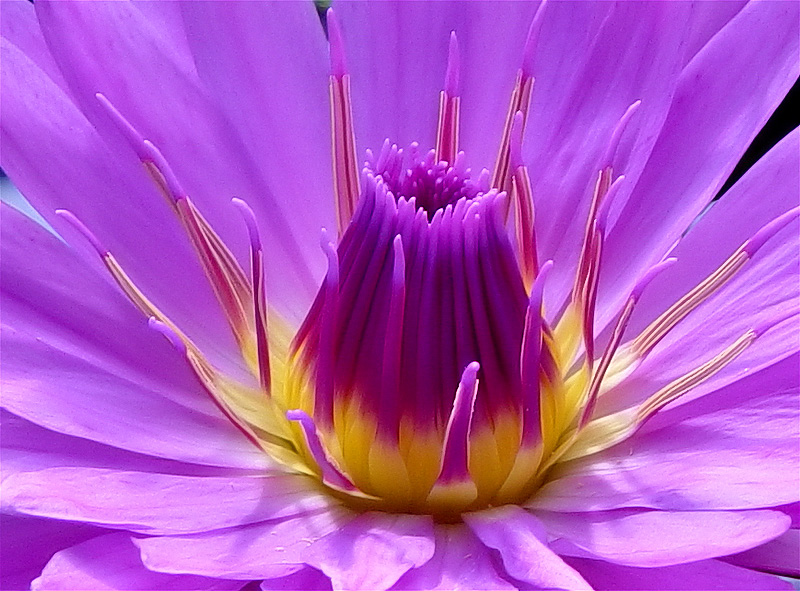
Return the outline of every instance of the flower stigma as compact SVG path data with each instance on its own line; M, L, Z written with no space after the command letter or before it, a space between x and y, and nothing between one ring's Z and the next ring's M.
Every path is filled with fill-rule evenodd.
M641 106L638 100L621 114L591 179L592 196L569 299L558 309L549 309L543 290L554 261L541 261L536 245L534 193L521 149L534 85L532 58L546 3L542 2L531 24L505 120L493 170L472 171L460 146L460 60L457 36L451 33L434 147L398 146L388 140L359 166L356 154L350 85L342 33L332 10L328 16L331 61L330 94L333 182L337 229L322 232L321 247L328 263L325 277L302 325L296 330L269 307L265 284L265 260L256 217L244 199L233 198L250 241L250 273L246 272L185 191L158 148L144 138L102 93L96 96L108 117L122 133L180 221L197 254L253 380L244 382L226 375L133 283L121 264L72 213L59 212L89 240L122 290L184 357L217 406L256 445L288 470L304 474L352 507L430 515L443 522L459 520L462 513L494 506L526 503L546 481L555 464L600 452L629 438L654 414L721 370L773 325L753 326L723 350L709 352L706 362L655 392L638 405L597 417L598 400L628 377L679 322L727 283L769 238L799 215L797 208L768 223L707 278L633 338L624 333L647 284L676 261L668 257L642 274L609 327L596 326L595 313L609 213L625 181L624 171L614 169L614 157L623 134Z

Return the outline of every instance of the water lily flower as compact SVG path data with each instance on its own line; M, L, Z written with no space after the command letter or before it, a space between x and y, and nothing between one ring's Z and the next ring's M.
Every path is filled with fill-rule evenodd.
M2 216L2 588L72 589L789 589L777 575L798 575L798 166L799 132L789 133L692 226L798 75L798 3L790 2L335 3L324 33L312 2L2 2L2 167L64 241L6 206Z

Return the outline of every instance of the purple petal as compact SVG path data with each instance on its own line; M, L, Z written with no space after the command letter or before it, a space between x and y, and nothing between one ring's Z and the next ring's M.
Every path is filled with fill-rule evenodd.
M195 477L86 468L55 468L36 472L17 474L6 479L4 483L3 504L20 513L85 522L142 533L161 535L195 533L286 517L330 507L333 502L331 498L315 490L311 481L306 477L294 475L277 475L269 477ZM176 501L185 507L192 510L176 510Z
M244 144L248 138L239 138L227 119L202 87L190 56L181 51L182 44L172 39L181 39L183 31L163 30L168 20L150 20L130 2L108 3L79 3L41 2L36 7L44 36L69 86L82 110L117 150L126 150L97 103L95 93L102 92L142 135L159 147L183 185L210 223L245 264L247 260L242 224L236 211L230 205L230 197L240 197L253 207L265 227L264 235L269 241L266 274L271 303L297 321L302 318L324 271L324 258L314 249L315 260L307 257L310 244L316 248L320 219L333 219L308 210L307 215L296 215L291 195L278 193L283 187L266 178ZM323 137L327 137L328 128L317 130ZM283 146L273 146L273 150L283 150ZM263 54L252 59L267 59Z
M793 309L800 310L800 287L797 280L800 269L797 244L798 223L794 222L767 241L750 262L717 294L678 325L624 383L605 397L600 406L601 411L615 410L641 400L669 381L702 364L711 356L722 350L751 328L782 318ZM634 335L687 292L710 274L740 246L764 225L797 205L800 193L800 173L797 166L797 156L800 151L800 131L795 130L768 153L706 214L672 252L679 261L656 279L645 292L629 329L629 334ZM792 319L768 330L754 345L715 376L692 392L692 398L711 391L779 360L798 348L797 319Z
M604 253L604 273L601 278L599 308L609 315L617 309L638 277L667 252L723 184L748 145L794 83L798 58L798 4L750 2L702 49L682 72L669 114L647 164L606 243Z
M800 493L800 461L797 450L798 429L798 359L796 355L709 395L655 416L640 433L611 449L564 465L533 499L532 505L538 508L562 511L592 511L624 507L646 507L670 510L717 510L763 508L796 502Z
M66 591L127 589L132 590L220 591L237 590L243 587L242 581L223 580L187 575L169 575L150 571L143 566L137 550L127 534L114 533L92 539L55 554L45 567L40 577L33 582L32 589L37 591L52 590Z
M501 508L467 514L463 516L467 524L485 545L499 551L506 571L514 578L532 583L540 588L553 589L587 590L591 588L576 570L565 563L546 545L546 534L541 522L528 512L519 507L510 505Z
M291 574L277 578L267 579L261 582L260 587L261 591L270 591L289 590L304 591L309 590L328 591L332 590L330 579L318 570L310 567L304 567L303 569Z
M800 529L791 529L773 540L755 548L723 558L726 562L751 569L783 576L800 577Z
M38 576L51 557L58 551L106 532L102 530L86 525L32 517L0 514L0 527L4 539L0 547L0 588L5 590L20 589L29 589L31 581Z
M309 546L319 539L344 527L353 517L352 513L341 508L328 511L308 513L281 521L260 523L206 533L181 536L143 538L134 540L141 551L143 563L150 569L168 573L189 573L213 577L248 580L278 578L300 571L309 552Z
M266 456L246 439L218 410L180 355L164 338L148 328L144 318L106 279L83 263L67 246L32 221L4 206L2 224L3 375L2 406L15 414L51 430L97 441L132 451L201 464L264 468L268 463Z
M429 516L395 515L380 513L365 513L348 523L345 527L322 538L311 545L305 559L307 563L319 569L330 578L334 589L359 590L384 590L389 588L410 569L422 566L433 556L435 547L432 522Z
M685 57L687 63L709 42L711 38L723 28L747 4L747 0L732 0L723 3L711 2L703 2L694 6L694 12L689 31L686 45L687 49Z
M476 589L487 590L512 590L517 588L499 575L490 556L490 551L475 536L470 530L460 525L436 525L436 547L433 557L421 567L411 569L402 576L392 589L428 591L439 590L449 590L468 591Z
M642 568L622 566L600 561L578 558L570 558L566 560L582 573L591 583L594 588L609 591L691 591L704 590L737 591L792 591L792 585L777 578L734 566L715 560L706 560L687 564L656 568Z
M227 323L180 224L128 148L112 151L73 103L71 96L47 75L33 59L25 54L10 41L4 38L0 139L3 145L0 164L24 195L55 229L70 241L96 265L97 255L87 241L54 212L57 208L67 208L77 215L115 255L136 284L216 362L241 368L242 361L231 363L232 353L239 354ZM38 29L26 31L43 43Z
M547 528L549 535L561 538L599 558L620 564L648 567L666 566L712 558L751 548L771 540L785 532L790 522L789 517L778 511L702 511L684 512L623 510L619 511L586 513L563 513L537 512L537 516ZM569 551L558 551L569 556Z
M33 472L49 468L74 467L112 468L118 470L126 470L198 476L226 474L231 472L231 468L223 468L184 463L131 452L78 437L74 437L43 428L3 409L0 409L0 429L2 433L3 478L18 472Z

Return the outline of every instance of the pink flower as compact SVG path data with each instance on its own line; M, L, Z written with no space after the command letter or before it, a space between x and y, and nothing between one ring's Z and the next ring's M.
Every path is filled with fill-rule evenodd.
M329 45L310 2L44 2L3 4L2 167L67 243L7 207L2 214L3 587L47 589L788 589L774 574L798 575L798 142L797 130L788 135L689 230L798 74L798 4L789 2L661 3L342 3L328 19Z

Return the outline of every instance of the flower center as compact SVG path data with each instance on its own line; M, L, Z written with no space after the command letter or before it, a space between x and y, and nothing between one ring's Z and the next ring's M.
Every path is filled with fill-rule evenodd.
M313 418L324 445L339 467L360 491L406 509L427 510L438 504L462 505L466 498L442 499L430 497L443 470L452 472L473 487L471 503L485 503L496 496L512 468L519 449L523 404L520 356L528 298L504 224L506 196L488 188L488 170L473 182L460 154L453 166L435 161L433 151L421 158L415 145L405 152L387 144L365 169L357 208L336 252L338 282L329 276L294 344L297 359L289 383L290 406L301 408ZM462 409L455 404L462 375L473 362L480 364L477 388ZM460 435L451 424L465 418L467 427ZM452 458L445 458L448 446L453 449Z

